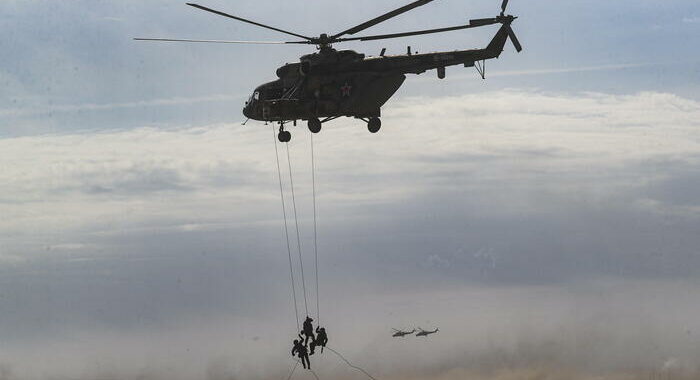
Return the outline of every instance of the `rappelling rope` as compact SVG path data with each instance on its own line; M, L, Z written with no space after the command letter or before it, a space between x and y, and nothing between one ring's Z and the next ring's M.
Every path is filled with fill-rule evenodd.
M325 349L327 349L334 353L344 361L350 367L362 372L364 374L369 378L372 380L377 380L375 378L362 368L354 365L338 352L330 347L326 346Z
M296 359L295 364L292 369L288 376L287 375L286 380L290 380L294 373L296 369L297 368L300 361Z
M286 210L284 199L281 170L278 151L274 124L272 128L273 134L273 142L275 149L276 160L278 172L279 186L282 205L286 243L288 254L291 281L295 314L297 329L298 331L300 328L299 317L296 294L294 276L293 265L291 255L291 250L288 229Z
M290 178L290 183L293 206L295 223L296 229L297 242L299 257L300 268L301 270L302 286L304 298L304 304L307 317L309 315L308 308L307 296L305 284L305 280L304 271L300 241L299 227L298 222L297 211L295 199L294 187L293 178L290 155L289 150L289 144L285 142L287 149L287 155Z
M311 369L309 367L308 371L309 370L315 378L316 380L320 380L316 373Z
M296 361L295 359L295 364L292 369L290 373L286 378L286 380L290 380L294 373L300 362L301 361L297 359ZM309 368L308 371L313 375L316 380L320 380L318 376L313 370Z
M316 307L317 311L316 315L317 319L317 325L320 325L321 321L320 317L319 296L318 258L317 235L317 216L316 197L315 174L315 160L314 153L313 134L314 133L310 134L311 138L311 157L312 179L313 212L314 232L314 245L315 267L316 296Z
M327 349L334 353L345 362L348 366L361 372L365 375L372 380L378 380L375 378L362 368L354 365L349 361L341 354L335 350L327 346L324 348ZM290 380L299 364L300 360L297 359L294 366L289 374L286 378L286 380ZM309 368L308 370L312 373L316 380L319 380L319 378L313 370Z

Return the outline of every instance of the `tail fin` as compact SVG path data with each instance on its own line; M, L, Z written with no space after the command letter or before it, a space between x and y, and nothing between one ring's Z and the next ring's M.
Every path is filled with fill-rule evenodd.
M509 35L508 31L509 25L504 23L498 31L489 44L485 49L488 56L488 58L495 58L499 57L503 50Z
M512 15L506 16L501 15L496 19L503 23L499 30L485 50L490 59L499 57L504 48L507 40L510 39L517 52L522 52L522 47L510 24L518 17L510 16Z

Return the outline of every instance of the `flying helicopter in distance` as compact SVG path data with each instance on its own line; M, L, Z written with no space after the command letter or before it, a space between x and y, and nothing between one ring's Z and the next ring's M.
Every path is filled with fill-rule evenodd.
M394 332L392 336L393 337L404 337L407 335L412 335L415 331L415 329L414 329L410 331L406 331L394 329L392 329Z
M435 68L438 78L445 79L447 66L460 65L476 68L481 77L485 79L485 60L500 57L509 38L518 52L523 49L510 25L517 17L505 14L509 0L503 0L500 14L495 17L470 20L468 24L432 29L377 35L353 36L360 32L418 7L428 4L435 0L418 0L358 25L335 34L321 34L317 37L310 37L260 23L193 3L186 5L221 16L293 36L301 40L289 41L249 41L203 40L161 38L134 38L141 41L189 42L232 44L302 44L315 45L318 51L301 57L298 62L285 64L276 70L278 79L258 86L244 105L243 114L249 119L277 123L279 127L278 139L281 143L291 141L291 133L284 128L289 123L296 125L298 120L307 121L308 129L313 133L320 132L322 124L341 117L352 117L364 121L372 134L381 129L381 107L391 98L404 82L407 74L420 74ZM439 33L486 26L495 24L502 24L486 48L422 54L412 53L410 45L404 55L385 55L386 49L382 49L380 56L372 57L350 50L335 50L333 44L351 41L370 41Z
M437 333L440 330L437 328L432 331L427 331L421 328L418 328L421 330L415 335L418 336L425 336L427 337L428 335Z

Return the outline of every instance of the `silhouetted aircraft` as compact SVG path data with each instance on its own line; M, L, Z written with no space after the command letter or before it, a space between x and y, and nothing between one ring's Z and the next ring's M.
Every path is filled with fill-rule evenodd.
M428 336L428 335L437 333L440 330L437 328L433 331L428 331L421 329L423 328L418 328L421 330L415 335L418 336Z
M407 5L336 34L321 34L317 37L310 37L256 22L193 3L187 5L218 15L296 37L297 41L239 41L156 38L136 38L136 40L241 44L304 44L315 45L319 52L302 56L298 62L286 64L275 71L279 79L258 86L245 104L243 114L250 119L279 123L278 139L283 143L291 140L291 132L284 130L286 124L306 119L310 132L319 133L323 123L342 117L352 117L366 122L369 132L376 133L381 128L380 109L391 98L404 82L407 74L419 74L435 69L439 79L445 79L447 66L459 65L476 68L481 77L485 79L485 61L500 57L509 38L519 53L523 49L510 25L517 17L504 14L509 0L503 0L500 14L495 17L469 20L467 24L433 29L369 36L354 36L355 34L434 0L417 0ZM409 45L405 55L385 55L386 49L382 49L378 57L369 57L351 50L334 50L333 44L350 41L371 41L446 32L484 26L502 24L486 48L422 54L412 53Z
M394 329L394 335L393 333L392 337L404 337L404 336L413 334L415 331L415 329L414 329L410 331L405 331Z

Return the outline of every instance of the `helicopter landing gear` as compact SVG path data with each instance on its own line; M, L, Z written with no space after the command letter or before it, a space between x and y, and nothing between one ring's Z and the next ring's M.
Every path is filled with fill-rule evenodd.
M317 118L312 118L308 120L308 127L311 132L315 134L320 132L321 130L322 122Z
M283 125L283 123L280 123L280 126L278 136L278 140L283 143L289 142L291 139L291 134L289 131L285 131Z
M281 142L289 142L291 139L291 133L287 131L280 131L278 135L278 140Z
M368 131L372 133L376 133L380 130L381 126L381 120L377 117L372 117L367 121Z

